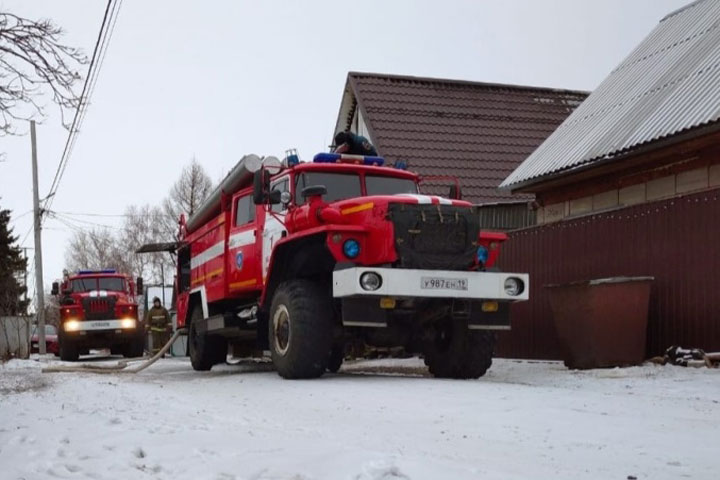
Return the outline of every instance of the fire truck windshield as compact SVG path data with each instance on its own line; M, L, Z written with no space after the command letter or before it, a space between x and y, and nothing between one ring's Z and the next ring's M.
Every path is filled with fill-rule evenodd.
M115 277L103 277L99 278L77 278L72 280L72 291L77 293L88 292L97 290L114 291L124 291L125 289L124 283L125 283L123 278Z
M323 196L324 201L331 202L361 196L360 176L354 174L319 172L303 172L296 180L296 188L295 192L296 204L300 205L305 203L301 193L303 188L309 186L322 185L327 188L327 194ZM417 183L412 179L372 175L366 175L365 178L367 195L390 195L407 193L414 194L418 193Z
M379 176L374 176L366 175L365 179L367 195L381 195L408 194L418 194L418 187L414 180L410 179L402 178Z
M308 186L316 186L321 185L327 187L327 194L323 195L323 199L327 202L331 202L361 196L360 177L356 174L348 174L321 172L303 172L296 180L295 200L297 205L304 204L304 199L302 195L302 190Z

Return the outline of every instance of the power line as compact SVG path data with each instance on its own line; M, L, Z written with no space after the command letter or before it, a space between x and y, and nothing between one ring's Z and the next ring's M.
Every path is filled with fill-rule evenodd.
M117 18L117 14L122 0L108 0L88 71L81 93L79 103L75 113L61 158L48 194L45 198L45 210L50 209L62 178L71 154L91 96L98 78L98 74L105 56L109 40L112 35Z
M121 229L117 226L108 225L74 218L52 211L47 212L59 221L72 222L98 227L106 228L111 229ZM77 226L81 229L82 227Z
M69 159L74 149L83 122L87 112L87 107L96 87L102 65L106 56L110 39L112 37L119 13L122 0L116 0L112 6L107 23L110 26L106 30L100 45L98 61L95 69L89 69L88 75L89 81L89 86L85 99L79 107L78 111L77 126L70 141L69 146L66 144L67 151L59 178L54 190L48 196L49 202L47 208L51 207L54 197L67 165ZM103 25L105 25L105 19L108 18L106 9L106 15L103 21ZM109 7L112 0L108 0L108 7Z
M172 215L160 213L138 214L111 214L89 213L74 212L60 211L53 211L52 213L62 214L66 216L76 216L97 217L120 218L155 218L159 217L176 218Z
M33 230L34 225L31 224L30 228L28 229L26 233L23 237L22 241L20 243L20 247L22 247L27 239L29 235Z
M53 194L59 181L63 165L66 160L66 156L69 149L70 143L73 137L80 114L85 102L85 96L91 80L95 63L103 36L112 0L108 0L98 36L88 70L88 74L85 80L77 108L75 112L66 143L62 154L61 159L50 187L50 193L48 199Z

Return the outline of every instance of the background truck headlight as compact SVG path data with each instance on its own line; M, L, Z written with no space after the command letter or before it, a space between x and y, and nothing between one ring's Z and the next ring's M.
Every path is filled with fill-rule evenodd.
M80 330L80 322L77 320L66 320L68 321L64 322L63 327L64 331L69 332L74 332Z
M378 273L372 272L364 272L360 277L360 284L363 289L367 291L374 291L380 288L382 284L382 279Z
M505 279L504 286L505 293L509 296L516 296L520 294L524 291L524 284L522 280L518 278L512 277L508 277L510 278Z
M121 328L126 329L131 329L136 328L136 322L135 320L130 318L126 318L121 320Z

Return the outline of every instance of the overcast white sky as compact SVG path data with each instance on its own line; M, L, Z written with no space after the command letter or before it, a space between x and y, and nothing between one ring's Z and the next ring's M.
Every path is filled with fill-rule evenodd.
M588 90L592 90L666 14L684 5L690 0L453 0L274 1L124 0L112 41L78 141L53 205L55 211L80 213L121 214L128 204L159 204L183 166L195 155L216 182L246 153L281 156L286 148L297 147L303 159L325 149L330 142L347 73L352 70ZM105 7L105 0L0 0L0 9L31 18L49 18L66 30L66 42L91 54ZM31 225L32 202L29 136L0 137L0 152L7 154L0 168L0 207L13 210L15 233L23 237ZM67 136L54 107L48 106L49 115L38 128L41 194L48 191ZM59 276L64 265L64 247L72 232L60 222L49 220L43 233L45 287ZM121 218L77 217L81 220L116 225ZM33 247L32 233L23 245Z

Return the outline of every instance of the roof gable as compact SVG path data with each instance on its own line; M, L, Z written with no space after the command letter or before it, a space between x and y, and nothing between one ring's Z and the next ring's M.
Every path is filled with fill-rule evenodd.
M459 178L465 198L475 203L485 203L519 199L497 189L500 182L532 152L573 110L587 96L585 92L402 76L350 72L336 126L336 132L350 128L356 108L360 110L378 152L392 162L403 160L414 171L422 175L452 175Z
M715 122L720 118L720 2L709 0L699 0L665 17L660 23L564 122L559 128L502 183L502 187L515 189L537 183L549 176L554 176L601 161L609 161L642 145Z

